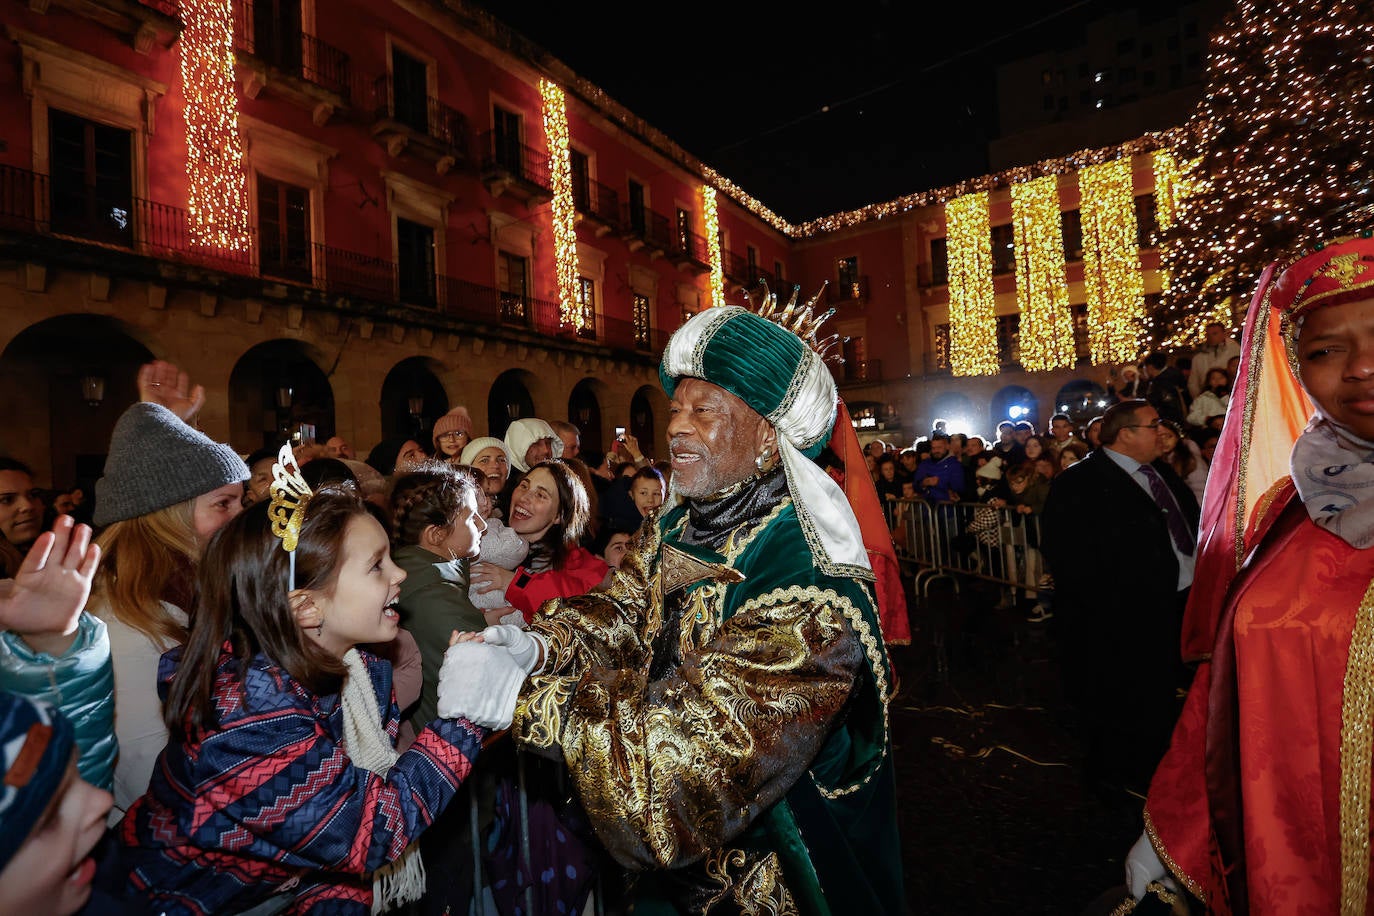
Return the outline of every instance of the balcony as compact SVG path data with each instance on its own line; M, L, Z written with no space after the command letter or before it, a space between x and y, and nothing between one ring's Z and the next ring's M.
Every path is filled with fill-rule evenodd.
M721 255L722 259L722 272L727 279L743 285L751 285L751 273L757 265L750 265L745 257L737 253L722 249Z
M711 272L709 246L705 237L687 230L680 230L672 240L673 244L667 253L669 260L680 268L684 268L696 274L702 274Z
M462 168L469 164L467 119L464 115L433 97L403 92L398 94L390 74L375 78L371 85L371 133L393 158L408 153L433 164L437 174L443 176L455 167Z
M621 225L621 211L617 191L593 179L588 179L580 185L575 185L573 195L576 211L591 224L595 227L595 232L598 237L603 236L612 231L619 232Z
M548 155L511 139L498 137L495 131L488 130L481 135L480 142L482 151L481 167L481 179L493 197L508 196L532 207L552 200L552 182Z
M631 252L643 248L648 250L652 259L665 254L673 248L675 244L670 221L666 216L654 212L646 207L626 204L622 215L621 230L621 237L625 239Z
M439 316L485 332L498 329L545 339L608 348L641 358L656 357L666 345L668 333L626 320L596 315L590 325L578 327L563 323L559 304L433 273L427 276L405 272L396 262L316 243L288 245L262 240L252 233L243 249L229 250L200 244L191 237L186 210L138 198L118 200L79 189L67 194L51 188L47 176L0 164L0 257L42 265L54 263L100 272L116 271L161 285L179 279L187 285L210 290L231 289L236 296L337 307L404 308Z
M834 306L848 303L859 304L866 303L869 297L869 279L866 275L843 279L827 289L827 301Z
M264 89L311 111L313 123L323 126L336 111L351 104L353 93L348 54L297 28L291 30L254 6L259 0L234 0L233 15L236 72L246 97L256 99Z
M181 24L175 0L28 0L27 7L34 13L45 14L53 7L62 8L96 22L127 38L134 49L140 54L149 54L155 46L165 50L170 49L180 34Z

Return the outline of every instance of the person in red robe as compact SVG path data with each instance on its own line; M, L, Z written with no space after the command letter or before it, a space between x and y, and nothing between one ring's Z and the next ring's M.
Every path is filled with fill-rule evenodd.
M1374 735L1374 437L1374 240L1367 234L1331 240L1266 270L1247 318L1241 367L1230 406L1205 495L1197 569L1184 626L1183 653L1200 664L1169 749L1152 778L1144 813L1144 833L1126 859L1131 896L1217 914L1363 914L1370 909L1371 739Z

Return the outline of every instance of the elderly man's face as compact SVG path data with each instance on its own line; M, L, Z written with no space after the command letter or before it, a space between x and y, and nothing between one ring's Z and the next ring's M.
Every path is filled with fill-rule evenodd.
M717 385L696 378L685 378L679 382L670 405L670 417L667 429L674 485L679 493L689 497L707 496L751 476L755 471L755 461L768 435L768 422L740 399Z
M551 459L553 455L552 439L544 438L536 441L527 448L524 458L527 467L533 467L540 463Z

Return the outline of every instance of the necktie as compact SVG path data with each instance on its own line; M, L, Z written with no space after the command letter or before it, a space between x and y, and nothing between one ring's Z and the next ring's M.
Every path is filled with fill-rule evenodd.
M1165 513L1168 529L1176 547L1181 553L1190 556L1194 553L1194 541L1175 499L1162 478L1154 468L1147 464L1142 464L1138 470L1146 479L1155 500Z

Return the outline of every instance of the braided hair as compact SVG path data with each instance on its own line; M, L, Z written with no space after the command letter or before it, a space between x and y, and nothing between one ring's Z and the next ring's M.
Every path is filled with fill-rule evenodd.
M447 530L451 527L463 503L469 498L477 502L477 486L472 475L464 472L442 461L431 460L397 477L392 488L391 499L392 513L390 530L393 548L417 545L427 527L434 526Z

